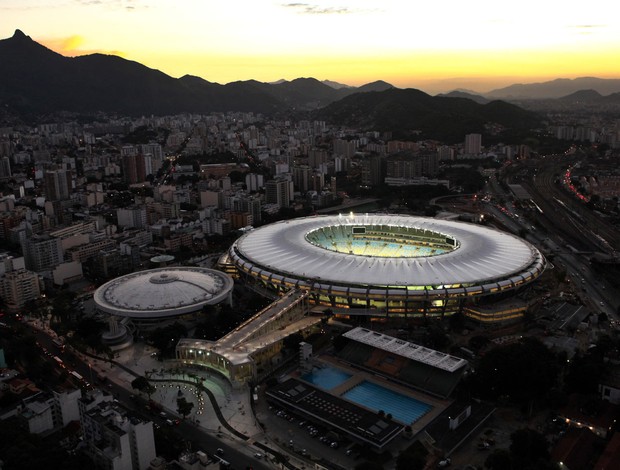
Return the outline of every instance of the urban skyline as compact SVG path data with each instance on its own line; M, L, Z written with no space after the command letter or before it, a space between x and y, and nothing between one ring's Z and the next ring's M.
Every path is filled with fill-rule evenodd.
M480 0L468 3L424 4L388 1L378 5L369 1L282 3L269 1L241 2L204 2L185 0L180 4L145 0L101 2L91 1L67 1L60 5L48 1L4 0L0 6L4 20L0 35L10 37L19 28L36 41L65 56L77 56L95 53L113 54L139 62L175 77L191 74L219 83L253 79L266 82L310 76L356 86L382 79L402 88L417 88L432 93L462 88L483 92L517 83L529 83L553 79L592 76L603 78L620 78L620 65L613 59L620 47L620 26L603 0L595 0L587 8L562 8L529 0L517 7Z

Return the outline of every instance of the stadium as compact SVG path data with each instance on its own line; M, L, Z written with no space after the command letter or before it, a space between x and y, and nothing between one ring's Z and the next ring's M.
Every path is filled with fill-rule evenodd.
M117 278L104 284L97 289L93 297L97 310L116 317L126 318L141 330L161 326L162 322L196 314L206 305L214 305L224 301L230 302L234 281L226 274L215 270L197 267L167 267L131 273Z
M252 230L241 237L229 248L228 259L239 276L254 284L281 293L293 288L308 290L312 303L332 308L334 313L377 316L441 316L454 313L484 297L493 296L501 298L511 294L539 277L545 269L545 259L535 247L514 235L481 225L411 216L369 214L351 215L319 216L282 221Z

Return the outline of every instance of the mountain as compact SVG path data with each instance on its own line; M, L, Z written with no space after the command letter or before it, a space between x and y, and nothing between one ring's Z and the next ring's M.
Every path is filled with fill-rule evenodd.
M373 92L384 91L395 87L387 82L380 80L361 86L361 87L354 91L359 92Z
M0 40L0 62L2 69L0 76L0 100L4 113L27 116L32 119L43 114L64 111L79 113L91 113L101 111L132 115L153 114L173 114L185 112L198 112L249 111L265 113L278 113L292 109L307 110L323 106L364 88L333 88L312 78L303 78L271 84L251 80L234 82L223 85L187 75L177 79L133 61L110 55L94 54L70 58L57 54L34 41L17 29L11 38ZM376 84L368 84L369 91L376 88Z
M322 83L335 89L348 88L356 88L351 86L333 81L327 80L322 80Z
M468 97L433 97L415 89L400 90L381 80L359 87L334 87L313 78L300 78L290 81L283 80L271 84L253 80L233 82L223 85L188 75L177 79L133 61L111 55L95 54L69 58L51 51L17 30L12 38L0 40L0 104L3 114L18 114L32 120L41 115L62 111L86 114L102 111L130 115L222 112L227 111L250 111L271 114L294 111L311 111L313 115L339 124L409 133L419 131L426 137L459 142L467 132L483 132L485 124L492 123L511 128L525 128L539 123L536 115L504 102L496 101L481 105Z
M469 99L476 102L480 104L487 104L490 100L482 96L469 92L455 90L446 94L441 94L435 95L439 97L456 98L464 98Z
M540 125L541 117L537 114L502 101L492 101L483 105L467 98L434 97L415 89L402 89L392 88L384 91L372 93L355 93L312 113L315 118L342 125L384 131L394 131L396 135L408 135L415 133L422 137L450 142L460 142L466 133L484 133L486 124L493 124L516 130L531 129Z
M598 103L604 100L604 98L601 94L594 90L580 90L569 95L558 98L558 100L565 102L576 103Z
M484 94L487 98L500 99L539 99L560 98L582 90L593 90L603 95L608 95L614 93L620 92L620 79L604 79L592 77L582 77L574 79L558 79L546 82L527 84L516 84L503 88L494 90Z
M335 89L313 78L299 78L291 81L287 81L265 88L265 91L283 103L290 108L312 109L324 106L345 96L354 92L356 89L345 88Z
M17 29L12 38L0 41L0 61L3 65L3 71L0 75L0 100L4 105L25 113L38 114L64 110L81 113L100 111L130 114L167 113L233 110L246 111L277 111L281 105L275 98L259 90L252 83L242 87L242 96L239 96L239 84L219 85L194 77L173 78L157 70L111 55L95 54L70 58L58 54L37 43Z

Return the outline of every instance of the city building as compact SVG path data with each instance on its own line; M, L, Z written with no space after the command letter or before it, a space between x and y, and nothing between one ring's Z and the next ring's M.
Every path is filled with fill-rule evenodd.
M26 267L30 270L37 272L52 269L64 261L63 257L62 242L60 238L53 237L49 235L39 235L35 234L29 237L25 237L22 241L22 250L26 263Z
M129 208L121 208L117 209L116 214L119 227L130 228L145 228L147 225L147 211L145 207L141 206L136 206Z
M362 160L361 165L361 184L368 186L376 186L382 184L385 171L384 168L384 160L378 156L371 156Z
M438 166L439 158L436 153L429 153L425 154L402 154L391 156L386 159L386 178L397 178L410 179L423 176L428 177L435 176L438 172L439 164Z
M468 134L465 136L464 149L464 153L467 155L477 155L481 153L482 149L482 138L481 134Z
M293 199L293 183L286 179L274 179L266 182L265 187L265 202L268 204L276 204L280 207L289 207L291 202Z
M145 182L147 174L151 174L152 172L147 173L147 164L149 164L148 170L152 170L150 163L150 159L147 160L144 155L136 153L130 153L123 155L122 162L122 170L125 182L132 184Z
M47 200L52 201L66 200L70 198L72 187L71 172L66 170L54 170L44 172L45 195Z
M83 433L84 450L94 462L95 468L109 470L148 470L151 461L156 457L155 444L153 430L153 423L145 420L112 400L112 396L105 396L99 391L88 394L79 400L80 421Z
M80 389L60 389L55 390L50 393L39 393L23 400L23 407L19 415L20 420L24 422L29 432L33 434L41 434L65 427L73 421L78 421L80 417L79 414L78 402L82 395Z
M41 295L42 289L42 284L37 273L23 269L18 269L6 273L0 277L0 296L9 311L18 311L26 305L29 301L38 299Z
M9 157L4 156L0 158L0 179L7 179L11 177L12 175L10 161Z

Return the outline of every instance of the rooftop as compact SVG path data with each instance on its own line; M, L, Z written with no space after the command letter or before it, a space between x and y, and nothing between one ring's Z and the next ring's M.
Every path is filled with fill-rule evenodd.
M467 360L396 338L363 328L357 327L343 334L344 337L408 358L449 372L454 372L468 364Z
M210 269L197 267L167 267L136 272L120 277L106 283L97 289L93 297L99 309L115 315L134 317L164 317L197 311L205 305L215 304L225 299L233 287L233 281L229 276L222 272Z

